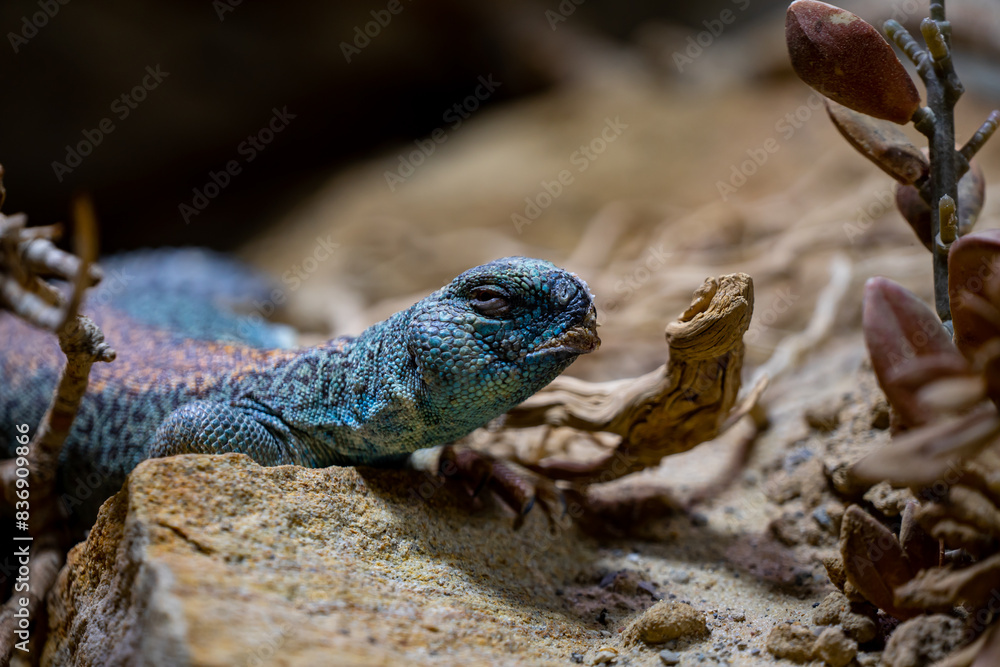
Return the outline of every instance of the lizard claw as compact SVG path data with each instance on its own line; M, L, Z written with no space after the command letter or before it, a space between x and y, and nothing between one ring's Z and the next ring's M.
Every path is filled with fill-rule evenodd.
M460 483L472 497L476 497L487 489L516 514L514 525L515 530L521 527L527 514L538 504L552 524L567 514L567 502L562 492L551 480L536 475L511 463L493 458L487 454L464 447L445 447L440 455L439 474Z

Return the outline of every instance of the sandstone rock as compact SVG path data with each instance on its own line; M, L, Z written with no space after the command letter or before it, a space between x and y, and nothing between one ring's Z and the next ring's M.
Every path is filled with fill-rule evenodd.
M854 658L857 654L858 650L857 642L847 637L840 628L831 627L824 630L816 641L815 646L816 653L829 667L846 667Z
M874 620L864 614L855 612L851 601L843 594L839 592L833 592L828 595L815 610L813 616L813 622L819 625L840 625L849 637L859 643L865 643L875 638L877 632L877 628Z
M850 609L850 601L842 593L836 592L832 592L820 603L813 613L813 622L818 625L835 625L839 623L841 614Z
M808 628L799 624L782 623L775 626L769 635L766 644L767 650L777 658L784 658L799 663L805 663L814 659L814 647L817 639Z
M427 479L410 473L347 468L260 467L241 454L219 456L188 456L147 461L134 471L124 489L104 505L88 540L73 549L49 600L50 633L42 658L43 665L207 665L276 664L284 665L429 663L468 664L487 662L562 663L573 650L596 641L584 622L578 622L553 591L587 563L578 543L563 531L553 536L542 513L531 514L521 531L513 532L510 519L497 513L470 515L459 496L430 484L427 502L416 492Z
M896 628L886 645L882 658L884 667L919 667L932 664L942 659L962 643L964 636L963 623L958 619L941 614L914 617Z

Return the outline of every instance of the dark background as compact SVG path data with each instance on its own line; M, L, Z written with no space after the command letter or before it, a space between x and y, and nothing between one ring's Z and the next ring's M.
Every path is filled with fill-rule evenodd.
M559 11L559 2L471 2L460 0L399 0L403 8L348 64L340 43L353 41L355 28L373 20L370 12L386 10L386 0L334 4L301 0L231 4L218 0L87 2L83 0L5 0L0 5L0 81L3 93L0 151L9 196L3 212L27 211L33 224L45 224L65 219L73 192L89 191L100 214L102 252L149 245L204 244L219 248L234 247L265 222L321 184L339 166L425 136L443 123L442 112L474 91L479 77L491 74L503 84L484 104L496 105L546 89L572 74L563 61L572 56L576 37L625 43L652 21L700 28L703 20L732 5L732 0L698 2L587 0L575 8L572 19L552 30L545 11ZM214 200L205 212L185 224L178 207L237 155L240 143L266 126L275 107L297 116ZM58 180L52 162L66 162L67 145L74 146L108 117L115 127L80 165ZM144 79L147 65L170 74L121 120L110 106ZM741 26L780 3L756 1L740 17Z

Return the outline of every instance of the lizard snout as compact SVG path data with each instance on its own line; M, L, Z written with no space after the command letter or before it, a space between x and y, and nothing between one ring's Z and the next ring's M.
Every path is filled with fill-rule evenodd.
M597 326L596 307L591 305L582 322L570 328L551 339L536 350L535 354L558 354L568 356L575 356L581 354L585 354L595 351L600 347L601 341L597 333Z

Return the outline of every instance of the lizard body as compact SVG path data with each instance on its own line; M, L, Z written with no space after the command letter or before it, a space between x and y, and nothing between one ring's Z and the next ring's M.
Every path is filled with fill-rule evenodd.
M124 278L118 291L96 289L82 310L99 324L118 355L114 363L94 365L89 385L60 459L60 486L76 501L85 520L93 517L100 502L119 489L127 473L145 458L185 453L244 452L263 465L295 464L312 467L335 465L399 466L417 449L450 443L517 405L561 373L579 355L598 346L592 297L583 281L545 261L514 257L498 260L470 270L416 304L372 326L358 336L331 340L312 348L290 349L273 346L287 341L287 330L259 324L224 307L264 293L266 286L243 267L205 251L171 250L127 256L104 265ZM7 314L0 313L0 443L12 449L16 425L27 423L34 433L51 397L64 360L54 339ZM86 499L72 495L85 479Z

